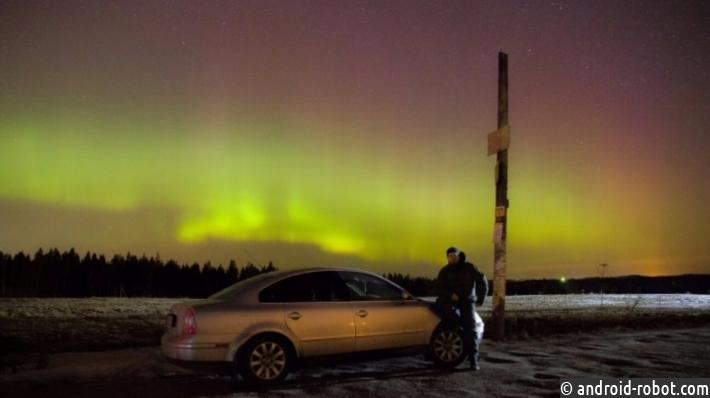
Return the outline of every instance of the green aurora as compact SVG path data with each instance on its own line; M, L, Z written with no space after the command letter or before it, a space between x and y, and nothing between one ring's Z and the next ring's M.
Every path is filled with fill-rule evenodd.
M130 251L188 262L274 262L279 268L336 265L431 276L445 260L444 248L456 244L492 276L495 158L486 156L486 135L496 127L496 49L504 46L511 59L511 120L509 240L509 276L515 278L597 275L600 263L609 263L610 274L673 274L708 271L710 224L705 213L710 197L708 151L708 80L694 85L692 75L703 62L679 60L673 77L640 63L617 66L615 54L633 47L638 56L652 58L633 43L611 41L621 26L603 27L612 17L597 15L591 23L598 29L552 44L540 40L524 22L505 35L488 23L469 45L455 38L487 16L466 12L459 22L440 23L415 10L393 23L376 7L341 10L347 18L361 11L370 17L367 28L355 17L342 22L278 8L270 14L253 5L252 24L236 23L247 15L243 11L208 9L193 26L182 16L137 3L121 9L90 3L88 8L31 7L10 5L0 19L3 42L0 70L0 250L7 252L53 247L111 254ZM656 61L668 67L674 42L694 34L705 38L689 42L704 50L708 37L692 31L672 40L662 32ZM541 17L539 29L557 38L562 27ZM217 23L221 14L234 16L234 24ZM293 15L316 20L323 24L305 24ZM585 56L572 40L587 43ZM609 77L623 72L624 85ZM501 4L499 12L514 13Z

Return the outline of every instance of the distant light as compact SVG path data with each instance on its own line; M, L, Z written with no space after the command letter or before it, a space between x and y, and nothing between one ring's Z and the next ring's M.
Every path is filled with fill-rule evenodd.
M561 277L560 280L561 283L565 283L566 282L566 278L565 277Z

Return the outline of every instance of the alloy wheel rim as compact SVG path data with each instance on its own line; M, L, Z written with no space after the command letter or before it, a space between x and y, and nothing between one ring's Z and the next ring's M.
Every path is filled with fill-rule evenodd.
M463 351L463 342L459 334L451 331L447 331L438 334L434 342L434 352L441 361L451 362L459 358Z
M263 342L255 347L252 351L249 360L252 371L259 379L266 380L271 380L280 376L284 371L286 364L286 354L284 350L279 344L272 342Z

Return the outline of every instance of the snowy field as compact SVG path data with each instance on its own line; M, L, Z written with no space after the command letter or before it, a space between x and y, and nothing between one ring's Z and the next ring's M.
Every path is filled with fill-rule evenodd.
M4 298L0 300L0 355L11 353L86 351L154 345L158 343L167 311L172 304L186 300L182 298ZM648 322L648 316L658 317L700 314L710 317L710 295L672 294L630 295L610 295L587 294L583 295L549 295L509 296L506 301L506 309L511 329L520 331L523 336L559 331L585 330L591 326L603 328L631 322ZM490 298L479 311L485 321L490 315Z
M166 314L172 304L189 299L161 298L137 298L96 297L92 298L0 298L0 318L5 319L20 318L25 317L67 319L99 317L161 317Z
M258 393L241 385L234 386L225 376L196 373L171 364L162 356L158 345L168 307L185 299L126 298L52 299L27 298L0 299L0 396L104 396L200 397L207 396L360 396L389 397L393 395L425 396L559 396L559 377L602 375L613 377L707 377L710 364L710 295L603 295L588 295L511 296L506 299L508 329L520 331L503 343L485 339L482 345L482 371L473 373L463 367L452 372L438 371L422 355L302 369L294 373L282 386ZM485 320L490 316L490 299L479 311Z
M523 295L506 297L506 311L513 312L577 311L602 310L617 310L628 311L637 309L642 310L710 310L710 295L678 294L571 294L567 295ZM490 313L492 304L489 296L483 306L478 309L481 314ZM424 300L433 301L435 298L425 296Z
M37 318L72 319L104 317L112 318L135 317L158 318L160 323L172 304L191 299L187 298L136 298L97 297L93 298L0 298L0 319ZM572 294L568 295L530 295L510 296L506 297L506 310L512 312L567 311L616 309L621 310L641 309L660 310L710 310L710 295L680 294ZM489 296L483 306L477 309L482 314L491 313L491 301ZM434 301L433 297L423 297L428 301Z

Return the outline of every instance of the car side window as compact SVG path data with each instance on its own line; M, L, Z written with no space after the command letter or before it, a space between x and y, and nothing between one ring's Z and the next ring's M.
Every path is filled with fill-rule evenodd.
M279 281L264 289L260 292L259 297L260 302L274 303L287 302L317 302L340 301L348 300L347 290L335 272L323 271L325 272L314 272L292 276L286 279Z
M376 300L404 300L403 292L383 279L371 275L354 272L340 272L340 276L348 289L351 299L355 301Z

